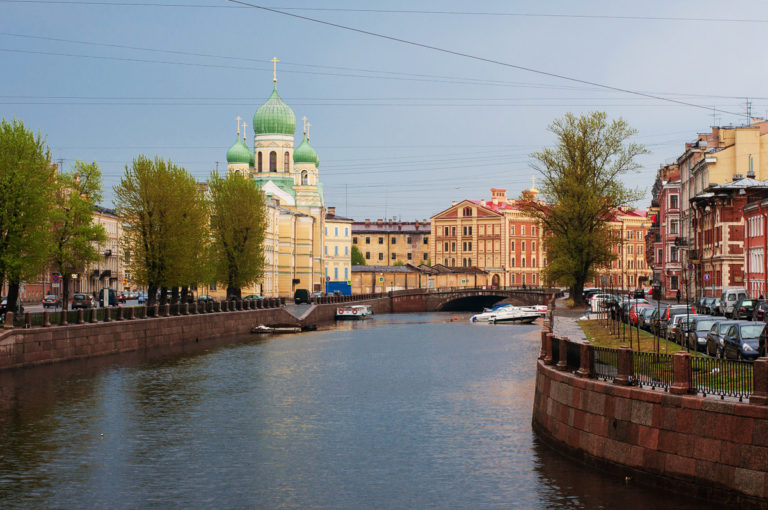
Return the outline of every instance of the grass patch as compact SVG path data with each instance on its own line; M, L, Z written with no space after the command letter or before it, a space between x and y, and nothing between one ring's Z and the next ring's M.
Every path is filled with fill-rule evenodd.
M644 330L640 330L638 340L638 329L623 325L624 331L623 339L621 333L622 324L618 327L619 335L612 334L610 327L605 327L605 321L597 320L584 320L578 322L589 342L596 346L611 348L619 348L624 345L630 346L630 333L632 338L631 345L634 351L649 352L655 352L654 336ZM685 349L675 343L663 339L659 339L659 352L663 354L671 354Z

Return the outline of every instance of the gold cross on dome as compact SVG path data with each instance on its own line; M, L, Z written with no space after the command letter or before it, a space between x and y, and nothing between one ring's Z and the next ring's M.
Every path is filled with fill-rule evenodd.
M303 131L306 136L307 128L307 118L305 115L303 118L302 116L303 124Z
M244 120L242 125L243 127L243 139L245 142L246 138L246 123Z
M306 124L306 134L308 141L309 139L309 131L311 124L311 123L307 121Z
M241 117L239 116L236 117L237 127L237 134L239 137L240 131L240 123Z
M271 60L273 63L273 82L277 82L276 72L277 62L279 62L279 60L275 57Z

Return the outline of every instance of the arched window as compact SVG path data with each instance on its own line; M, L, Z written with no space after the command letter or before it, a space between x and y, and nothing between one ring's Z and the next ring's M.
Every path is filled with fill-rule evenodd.
M258 157L257 168L258 172L262 172L263 170L263 160L262 156L263 156L262 152L260 152L258 153Z
M305 170L304 169L301 173L301 185L308 185L308 172Z
M290 160L289 152L286 151L284 154L284 171L287 172L289 171L289 158Z
M275 151L271 151L269 157L269 171L272 172L277 172L277 154Z
M471 217L472 215L472 208L470 207L465 207L463 210L463 216L467 217Z

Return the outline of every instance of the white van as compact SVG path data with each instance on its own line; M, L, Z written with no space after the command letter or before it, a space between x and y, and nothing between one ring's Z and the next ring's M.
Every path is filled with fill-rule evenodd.
M734 288L730 289L727 289L723 291L720 299L718 308L720 313L727 317L731 317L733 312L734 306L739 300L747 298L747 291L743 288Z

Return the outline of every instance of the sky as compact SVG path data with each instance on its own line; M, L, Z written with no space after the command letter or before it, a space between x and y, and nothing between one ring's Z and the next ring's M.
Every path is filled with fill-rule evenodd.
M749 99L754 117L768 115L768 71L762 37L768 26L768 2L657 1L626 2L394 0L360 1L243 0L244 4L221 0L0 0L0 118L16 119L45 136L54 158L68 169L76 160L97 161L104 175L104 206L112 206L112 187L139 153L173 160L203 182L214 168L225 169L227 148L235 141L237 115L246 120L249 147L253 144L252 115L272 92L273 58L277 58L278 91L297 117L296 145L301 141L303 116L309 118L311 142L318 152L326 205L337 207L337 214L361 220L367 218L426 219L462 199L490 199L490 187L506 188L509 198L532 186L531 154L556 142L547 127L565 114L605 111L611 119L622 117L638 132L632 140L645 145L650 152L638 159L642 169L626 177L626 184L646 193L636 207L647 208L657 168L681 155L685 144L715 125L744 125Z

